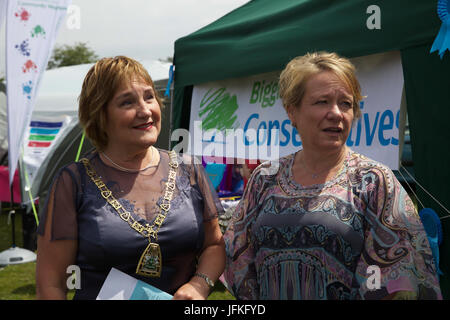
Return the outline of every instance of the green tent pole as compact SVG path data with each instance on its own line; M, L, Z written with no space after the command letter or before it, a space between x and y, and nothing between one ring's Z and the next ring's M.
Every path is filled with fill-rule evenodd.
M85 135L84 130L83 132L80 143L78 149L77 154L75 160L76 161L78 161L84 141Z
M34 204L34 200L31 191L31 187L29 182L28 175L26 168L26 166L23 166L25 178L26 184L28 191L28 193L32 207L36 222L37 226L39 226L39 221L36 209Z

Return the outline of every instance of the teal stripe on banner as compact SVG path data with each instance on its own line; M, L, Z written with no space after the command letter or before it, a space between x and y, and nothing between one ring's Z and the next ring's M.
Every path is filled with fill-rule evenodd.
M37 135L44 134L58 134L60 129L56 129L38 128L31 128L30 131L31 134L39 134Z

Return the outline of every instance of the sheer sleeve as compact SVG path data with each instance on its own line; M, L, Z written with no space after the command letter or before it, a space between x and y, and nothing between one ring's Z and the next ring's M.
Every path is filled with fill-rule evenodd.
M224 236L226 248L226 264L224 277L228 287L237 299L244 300L254 300L259 298L259 290L255 265L255 252L251 240L251 228L259 213L258 200L258 194L262 193L263 183L260 174L261 166L253 172L247 184L242 198L235 210Z
M193 171L195 178L196 183L198 186L204 202L204 208L203 217L205 222L218 218L219 214L222 214L224 211L217 194L214 188L210 179L207 175L205 171L203 166L200 161L195 160L195 158L191 158L191 162L193 167Z
M390 294L401 291L410 291L409 298L420 299L443 299L437 278L436 271L426 233L412 201L390 169L386 168L382 169L377 168L364 175L362 180L367 182L361 194L367 205L365 214L368 223L365 234L364 248L357 266L357 273L359 279L361 296L366 299L381 299Z
M44 235L47 219L51 218L51 223L47 226L51 226L51 236L50 240L73 240L77 239L77 225L76 202L76 196L77 186L75 176L73 171L76 167L76 164L72 164L71 166L63 168L56 174L51 186L43 208L40 213L40 217L39 226L37 232L40 235Z

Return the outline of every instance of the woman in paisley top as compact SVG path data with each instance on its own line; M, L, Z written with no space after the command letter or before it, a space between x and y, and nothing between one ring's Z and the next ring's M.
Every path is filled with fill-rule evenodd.
M74 299L95 299L112 267L173 295L175 299L206 299L213 283L223 272L225 257L223 238L218 222L218 214L223 210L200 161L196 163L186 156L182 157L154 147L161 129L161 112L162 102L148 73L139 62L123 56L101 59L89 71L85 78L80 96L79 117L87 136L97 148L86 156L87 161L71 163L60 169L55 178L43 209L39 229L36 277L38 299L65 299L67 290L66 279L68 266L77 265L80 270L79 277L80 284L75 293Z
M360 115L359 103L362 98L354 67L349 60L332 53L320 52L294 58L281 73L279 87L281 97L289 118L300 134L304 149L275 161L263 163L253 173L225 234L227 258L224 278L237 299L442 299L432 255L426 235L413 203L392 172L387 166L352 151L345 144L353 123Z

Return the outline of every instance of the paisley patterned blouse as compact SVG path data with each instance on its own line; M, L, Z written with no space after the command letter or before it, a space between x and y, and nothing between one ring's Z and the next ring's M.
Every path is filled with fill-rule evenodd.
M441 293L431 252L424 228L410 198L389 168L350 150L341 170L334 179L323 184L304 187L294 181L291 170L295 154L279 159L278 170L267 171L275 165L267 162L258 167L253 174L241 200L234 213L225 237L227 256L225 279L230 289L238 299L379 299L398 291L413 291L419 299L442 299Z

